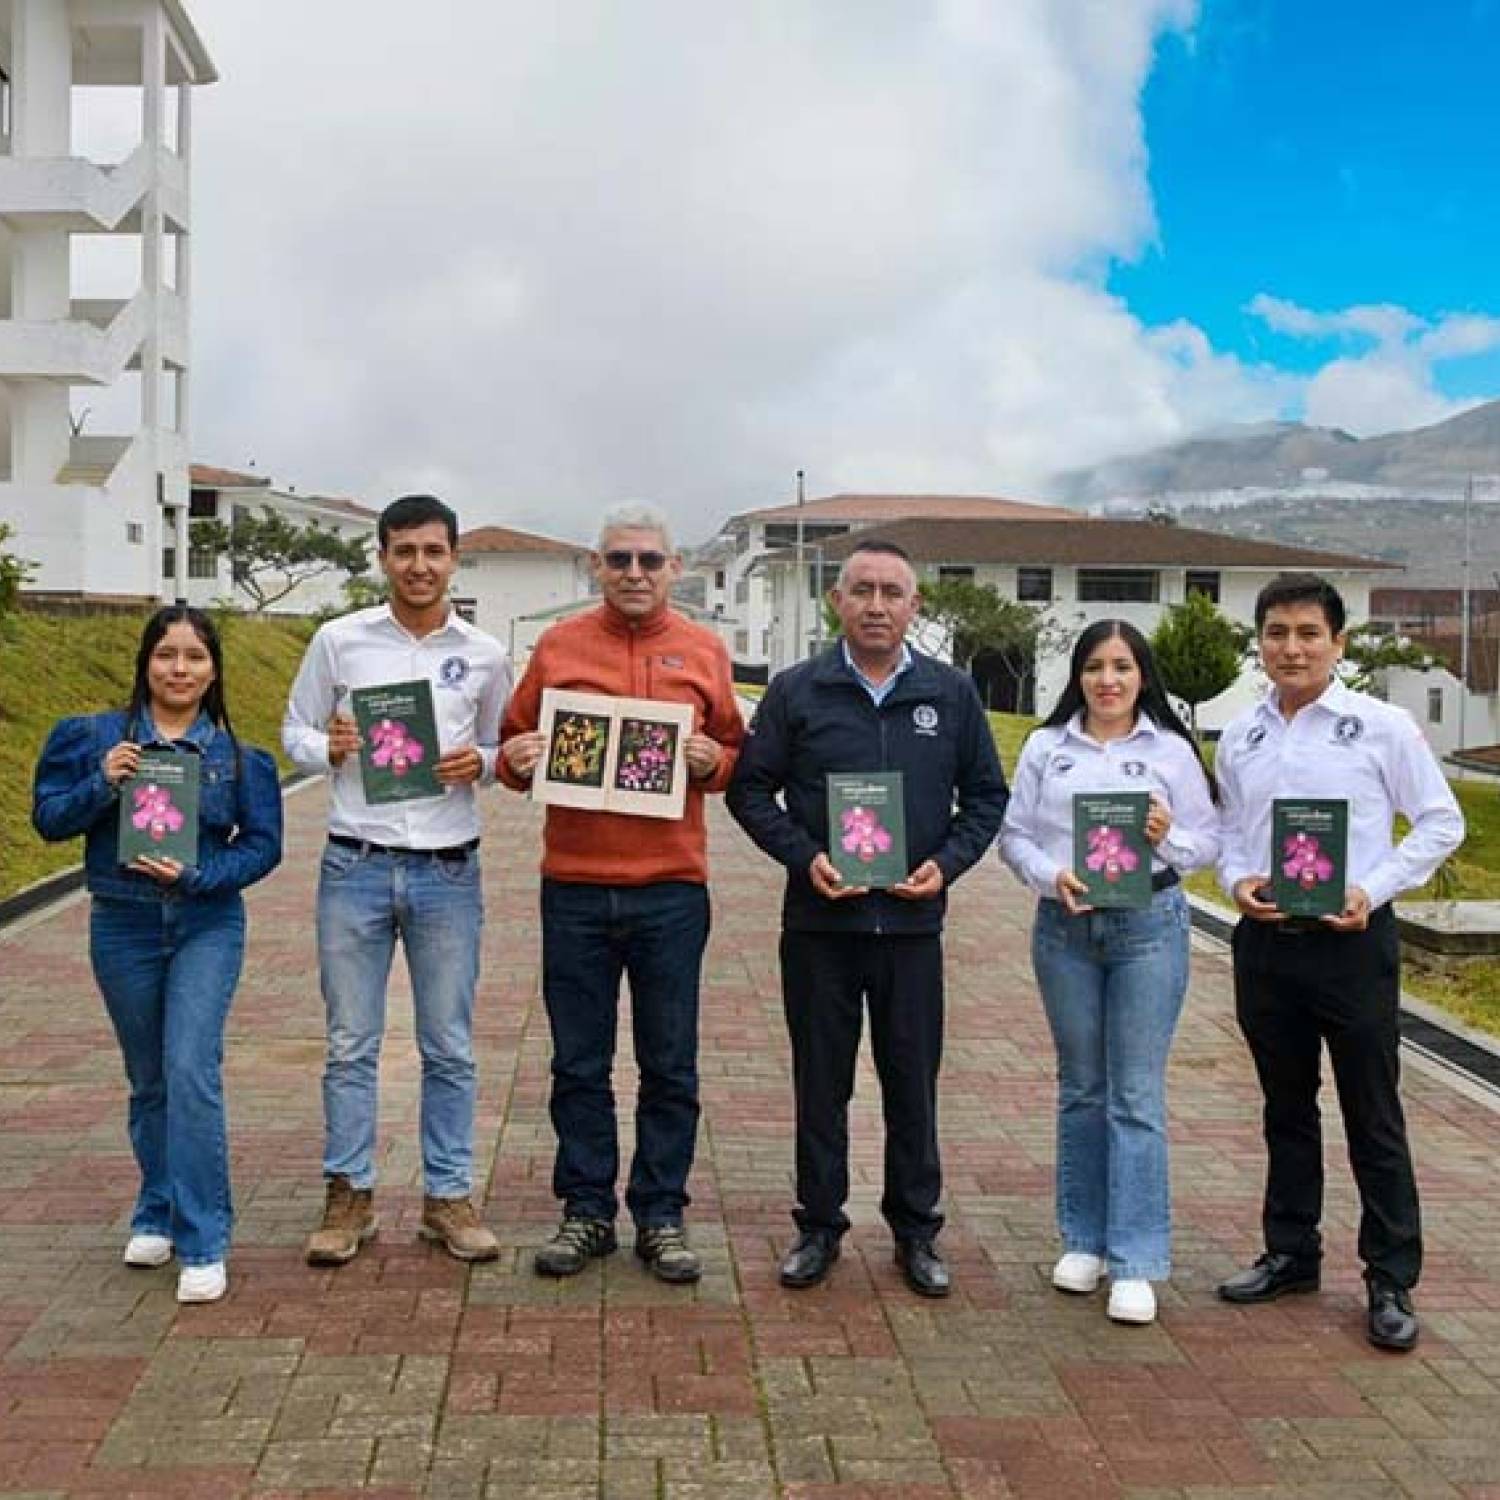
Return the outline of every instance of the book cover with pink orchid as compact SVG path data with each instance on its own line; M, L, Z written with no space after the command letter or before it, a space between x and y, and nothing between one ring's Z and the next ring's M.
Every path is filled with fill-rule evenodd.
M549 687L543 691L538 724L547 744L531 785L532 799L549 805L673 820L684 816L687 788L686 743L694 728L694 707L689 703L622 697Z
M377 805L435 798L445 795L434 769L441 753L436 724L431 684L425 678L410 681L356 688L350 693L351 707L361 736L360 769L365 798L370 805Z
M1318 917L1341 912L1346 895L1348 806L1344 799L1274 799L1272 807L1271 885L1273 902L1280 912L1292 917Z
M1151 905L1151 847L1145 833L1150 801L1148 792L1079 793L1073 797L1074 874L1089 888L1082 902L1096 909L1143 909Z
M848 886L882 889L898 884L911 872L907 857L903 778L901 772L875 772L867 773L834 773L827 776L829 836L828 856Z
M121 784L117 858L126 865L142 856L171 859L186 867L196 866L198 855L198 819L201 767L196 753L150 748L142 750L137 773Z

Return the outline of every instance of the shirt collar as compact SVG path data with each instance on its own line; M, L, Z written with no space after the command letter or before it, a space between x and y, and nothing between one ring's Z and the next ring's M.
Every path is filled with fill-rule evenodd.
M148 745L187 745L200 752L206 750L216 730L207 713L201 710L194 722L184 734L175 740L170 739L157 728L148 708L143 707L140 713L141 743Z
M1298 712L1310 709L1320 709L1329 714L1338 715L1348 711L1351 689L1335 674L1322 694ZM1281 710L1278 692L1274 688L1261 700L1260 709L1264 714L1286 722Z
M450 601L446 618L442 624L422 639L428 639L452 631L461 632L467 625ZM396 617L390 604L387 602L379 606L380 613L378 617L407 640L418 639Z
M873 693L884 694L892 689L897 679L910 669L913 663L913 657L909 646L904 640L901 645L901 652L895 669L880 683L875 683L860 670L855 662L849 649L847 639L841 637L840 642L844 663L862 684Z
M1136 722L1129 734L1108 743L1123 744L1140 737L1154 738L1160 733L1159 728L1148 713L1142 711L1137 714ZM1090 746L1100 747L1105 743L1096 740L1083 729L1084 710L1080 709L1072 716L1064 727L1065 735Z

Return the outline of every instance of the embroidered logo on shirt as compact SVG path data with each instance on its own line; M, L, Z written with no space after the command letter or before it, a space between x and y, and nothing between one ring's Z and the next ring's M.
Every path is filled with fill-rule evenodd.
M1074 767L1075 763L1073 758L1065 754L1055 756L1049 761L1048 771L1057 775L1064 775Z
M1132 760L1123 763L1121 768L1125 776L1133 778L1145 777L1147 770L1146 762L1137 760Z
M912 720L917 733L929 736L936 734L939 721L939 716L936 708L926 703L915 706L912 712Z
M1334 725L1333 734L1336 741L1345 744L1352 744L1362 737L1365 727L1363 720L1355 715L1345 715L1338 718Z
M441 687L457 688L468 676L470 669L468 661L460 656L452 656L443 660L438 669L438 676Z
M1264 741L1268 732L1264 725L1255 725L1247 733L1245 739L1246 748L1252 750L1258 748Z

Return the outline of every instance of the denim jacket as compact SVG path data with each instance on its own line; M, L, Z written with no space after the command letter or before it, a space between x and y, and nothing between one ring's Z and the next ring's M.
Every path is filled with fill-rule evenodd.
M112 747L128 737L142 744L168 744L143 713L132 736L127 733L127 714L118 711L60 720L51 731L36 767L32 819L36 831L49 842L84 836L87 889L97 896L147 902L175 899L223 898L261 879L279 864L282 852L282 804L275 762L266 752L245 745L236 751L235 741L203 714L176 745L180 752L201 755L198 865L185 870L177 882L168 885L118 864L117 856L119 793L104 776L103 760Z

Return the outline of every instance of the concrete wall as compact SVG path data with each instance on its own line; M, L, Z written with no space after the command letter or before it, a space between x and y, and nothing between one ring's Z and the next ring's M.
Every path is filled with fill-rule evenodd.
M454 599L474 601L474 623L499 641L510 652L528 652L544 623L539 626L517 624L521 617L584 598L589 593L587 558L545 553L460 553L459 568L452 585Z
M1444 667L1421 671L1410 668L1390 668L1382 674L1384 694L1388 701L1410 712L1439 758L1461 747L1476 747L1500 743L1500 696L1466 692L1459 678Z

